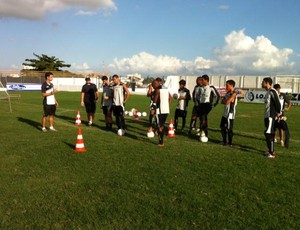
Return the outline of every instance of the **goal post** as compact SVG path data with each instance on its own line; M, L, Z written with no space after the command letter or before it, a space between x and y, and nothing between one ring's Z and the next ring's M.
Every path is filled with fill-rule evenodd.
M7 91L7 90L3 85L1 81L0 82L0 100L7 100L8 102L9 110L12 114L11 98Z

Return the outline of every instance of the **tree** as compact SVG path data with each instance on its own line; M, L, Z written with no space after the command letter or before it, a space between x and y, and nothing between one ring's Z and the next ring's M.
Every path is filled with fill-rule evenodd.
M38 58L36 59L25 59L26 62L30 62L28 63L23 63L24 66L29 66L33 67L34 70L41 71L58 71L62 70L60 68L68 67L68 68L72 66L69 64L64 64L64 61L59 60L59 59L54 56L52 56L50 57L44 54L40 55L33 53L34 56Z

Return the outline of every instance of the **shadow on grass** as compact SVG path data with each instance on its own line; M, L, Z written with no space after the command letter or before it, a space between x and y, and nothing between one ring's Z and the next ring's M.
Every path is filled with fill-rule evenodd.
M39 130L40 130L41 125L42 124L36 121L21 117L17 117L18 121L21 122L25 123Z
M76 145L68 143L68 142L63 141L63 143L69 147L71 148L69 149L75 150Z
M67 121L69 123L75 124L76 118L63 115L58 115L54 116L56 117L63 120Z

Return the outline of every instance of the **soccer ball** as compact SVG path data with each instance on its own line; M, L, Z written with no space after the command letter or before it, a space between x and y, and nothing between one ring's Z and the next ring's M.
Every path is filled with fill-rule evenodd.
M201 136L200 139L200 141L205 143L208 142L208 137L204 136Z
M117 129L119 130L117 132L119 136L123 136L125 134L125 130L121 129Z
M147 113L146 112L142 112L142 116L145 117L147 116Z
M133 108L132 107L131 111L134 116L137 112L137 109Z
M136 115L139 117L142 115L141 112L137 112Z
M173 99L178 99L178 94L176 93L173 94Z
M149 138L153 138L155 135L153 131L151 131L147 133L147 137Z

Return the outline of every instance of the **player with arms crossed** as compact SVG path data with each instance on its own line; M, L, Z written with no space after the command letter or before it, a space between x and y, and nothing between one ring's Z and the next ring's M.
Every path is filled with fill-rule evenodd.
M182 126L181 131L183 131L186 123L186 119L188 106L188 103L191 98L190 91L184 86L186 86L186 82L185 80L181 80L179 81L178 98L178 103L175 110L174 125L175 130L177 130L179 118L180 116L182 119Z
M223 145L227 145L227 135L228 137L228 145L232 147L233 133L233 128L235 116L236 112L237 98L238 91L234 89L235 85L235 81L231 80L227 80L229 81L226 81L226 90L227 92L225 96L222 100L222 104L224 104L224 110L220 125L223 142Z

